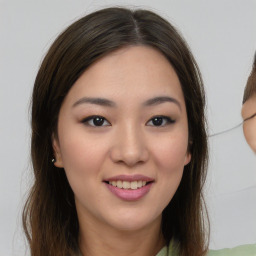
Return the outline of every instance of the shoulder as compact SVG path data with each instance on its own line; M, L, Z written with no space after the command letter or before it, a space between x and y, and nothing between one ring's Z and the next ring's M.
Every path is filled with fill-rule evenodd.
M244 245L238 246L234 248L227 248L219 250L210 250L207 255L208 256L256 256L256 244L247 244L249 245ZM175 252L175 247L173 244L173 242L170 242L169 247L165 246L156 256L177 256L177 254Z
M244 245L238 246L234 248L227 248L219 250L210 250L207 256L256 256L256 244L253 244L249 245Z

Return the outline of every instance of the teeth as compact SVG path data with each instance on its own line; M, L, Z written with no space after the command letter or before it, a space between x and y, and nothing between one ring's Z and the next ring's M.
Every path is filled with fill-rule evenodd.
M126 189L130 189L134 190L142 187L146 185L146 181L133 181L131 182L127 181L123 181L120 180L116 181L109 181L109 184L116 187Z
M117 186L118 188L122 188L123 186L123 182L119 180L118 182L117 180Z
M131 183L127 181L123 181L123 183L122 187L125 189L130 189L131 187Z
M133 181L132 183L131 181L131 189L137 189L137 181Z

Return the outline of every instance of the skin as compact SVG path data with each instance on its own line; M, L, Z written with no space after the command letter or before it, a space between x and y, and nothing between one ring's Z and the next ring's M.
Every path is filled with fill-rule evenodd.
M246 119L250 117L254 114L256 113L256 94L254 94L243 104L242 109L242 116L245 121L243 125L243 127L244 135L248 144L255 153L256 153L256 116L247 120Z
M54 136L53 143L56 159L55 166L64 168L69 182L74 194L80 228L80 247L83 255L125 255L154 256L164 245L164 241L161 231L161 216L163 210L171 200L179 185L182 177L184 166L190 162L191 156L187 150L188 146L188 128L186 108L183 94L179 80L173 68L164 56L156 50L145 46L135 46L120 49L104 57L89 67L76 82L70 90L64 101L60 111L58 123L58 136ZM104 180L120 174L125 175L139 174L152 178L154 181L148 193L138 200L130 201L121 199L108 190ZM169 123L165 117L160 126L155 126L151 119L156 116L166 116L176 121ZM95 115L101 116L105 118L102 126L94 126L92 119L88 121L88 117ZM98 101L87 101L83 98L103 98L112 102L109 106ZM158 100L151 101L157 97L171 97L174 101Z

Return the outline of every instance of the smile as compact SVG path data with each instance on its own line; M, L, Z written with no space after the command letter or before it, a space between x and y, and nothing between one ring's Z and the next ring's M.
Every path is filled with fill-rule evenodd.
M116 181L109 181L108 184L113 185L111 186L117 187L121 189L130 189L134 190L145 186L148 183L145 181L133 181L131 182L127 181L123 181L120 180Z
M126 175L120 175L108 179L104 181L109 191L114 195L120 199L126 201L134 201L138 200L142 198L149 192L151 188L154 183L154 179L141 175L132 175L134 176Z

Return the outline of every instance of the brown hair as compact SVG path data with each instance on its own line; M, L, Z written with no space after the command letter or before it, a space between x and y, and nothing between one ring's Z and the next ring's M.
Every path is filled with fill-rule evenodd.
M204 203L202 189L205 180L208 154L204 109L205 105L204 90L199 69L186 43L173 26L155 13L144 10L132 10L121 8L108 8L90 14L77 21L69 27L56 39L43 60L35 81L32 99L32 129L31 152L35 180L23 212L23 223L26 235L29 243L32 256L55 256L72 255L78 252L78 239L79 227L73 193L67 180L64 170L56 168L51 161L53 156L52 141L52 135L57 133L58 114L63 100L75 82L90 65L107 54L119 48L132 45L144 45L152 47L159 51L167 58L177 74L181 83L186 105L189 128L189 149L192 155L192 160L185 168L181 183L173 198L164 211L162 221L162 231L168 245L170 240L174 240L177 247L179 256L197 256L205 255L208 247L204 215Z
M256 54L255 52L253 66L252 65L252 70L249 77L248 78L246 86L244 92L243 100L243 104L251 97L255 94L256 94Z

